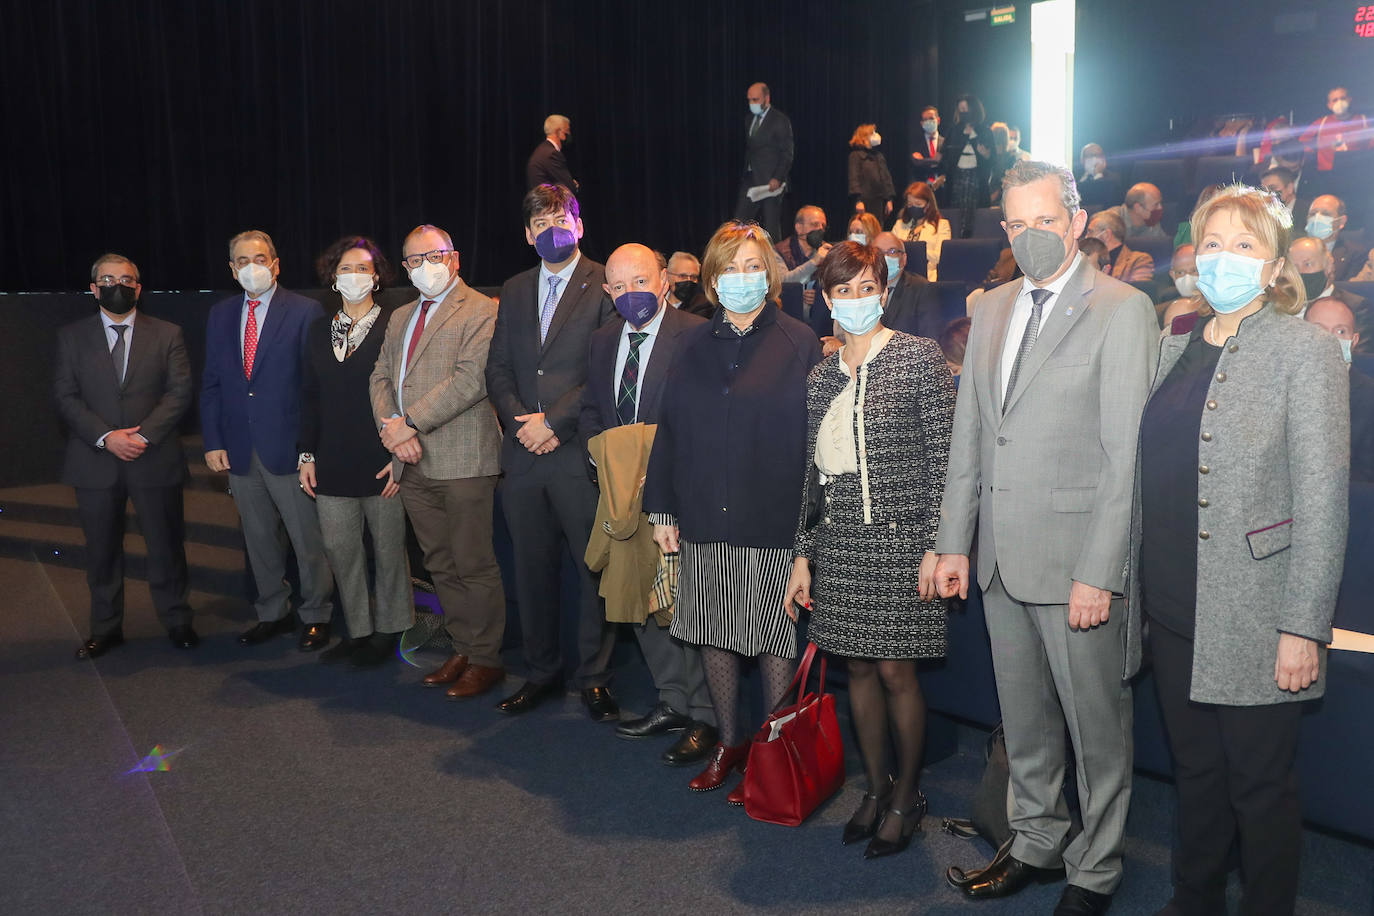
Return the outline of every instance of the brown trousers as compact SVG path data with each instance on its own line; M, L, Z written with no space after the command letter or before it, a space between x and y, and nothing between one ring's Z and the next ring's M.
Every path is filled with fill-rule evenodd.
M493 546L493 505L497 476L441 480L428 478L413 466L405 468L400 485L400 495L424 556L425 565L433 581L445 615L445 627L452 640L455 653L468 656L470 664L501 668L500 653L506 618L505 594Z

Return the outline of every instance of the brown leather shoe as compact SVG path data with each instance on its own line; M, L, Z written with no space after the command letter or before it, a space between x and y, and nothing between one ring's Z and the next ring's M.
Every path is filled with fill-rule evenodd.
M504 668L479 665L469 665L456 682L445 692L449 699L464 699L485 693L504 681L506 673Z
M464 655L454 654L439 668L423 677L422 684L426 687L436 687L457 682L468 666L468 657Z

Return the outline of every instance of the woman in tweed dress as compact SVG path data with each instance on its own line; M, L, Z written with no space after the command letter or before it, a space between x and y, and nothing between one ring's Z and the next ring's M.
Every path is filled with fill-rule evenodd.
M848 341L845 347L816 366L808 378L808 456L818 467L825 490L820 520L811 528L804 508L795 537L793 570L786 595L789 614L795 603L811 609L809 635L822 649L848 658L852 714L868 781L868 792L843 832L845 844L872 837L864 856L882 857L905 849L925 813L926 803L917 786L925 732L925 705L917 676L917 659L944 657L947 610L933 588L933 546L944 483L955 401L952 377L936 342L886 329L881 322L889 267L878 249L847 242L835 247L818 269L818 283ZM896 778L891 777L884 758L890 724L897 751Z

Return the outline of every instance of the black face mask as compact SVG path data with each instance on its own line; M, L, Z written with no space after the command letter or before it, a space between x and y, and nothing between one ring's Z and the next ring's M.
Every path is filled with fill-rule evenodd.
M1320 296L1328 284L1327 273L1323 270L1309 273L1301 273L1307 300L1311 302Z
M99 301L102 308L111 314L124 315L134 308L137 302L134 288L117 284L109 287L100 287Z
M673 292L677 299L682 303L687 304L691 302L697 294L699 287L698 281L684 280L675 284L673 288Z
M814 229L807 233L805 240L808 246L813 249L819 248L824 242L824 229Z
M924 219L925 213L925 207L914 205L909 205L904 210L904 216L905 222L909 225Z

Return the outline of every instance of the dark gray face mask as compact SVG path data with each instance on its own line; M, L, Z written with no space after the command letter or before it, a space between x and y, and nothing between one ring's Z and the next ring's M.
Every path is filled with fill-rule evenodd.
M1016 262L1025 275L1034 281L1040 281L1054 274L1066 260L1064 236L1048 230L1030 227L1024 230L1011 241L1011 248Z

